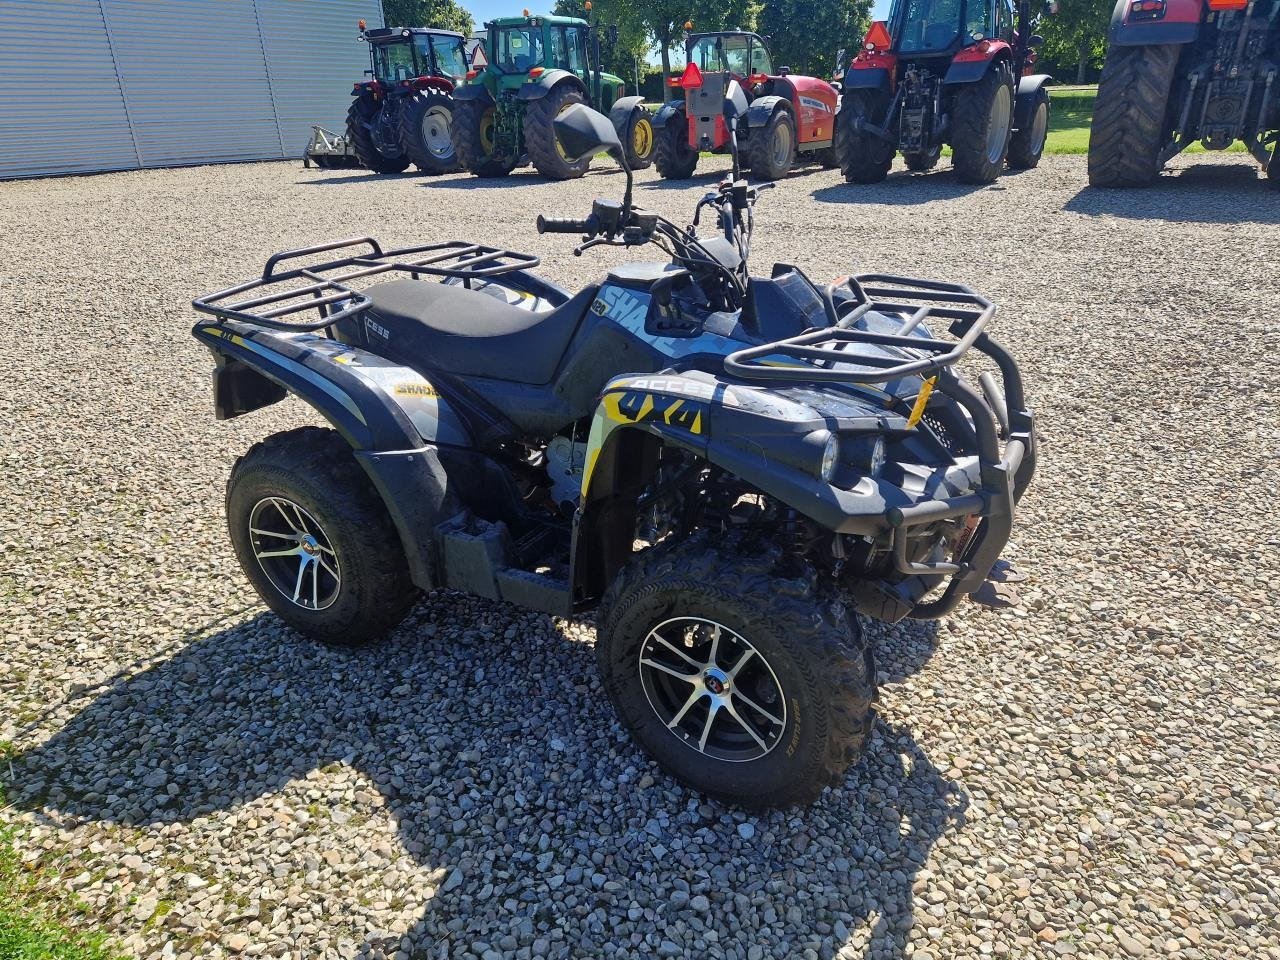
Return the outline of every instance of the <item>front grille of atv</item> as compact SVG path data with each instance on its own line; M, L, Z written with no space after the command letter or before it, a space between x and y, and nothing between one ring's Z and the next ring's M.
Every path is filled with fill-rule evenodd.
M954 456L960 454L960 447L951 433L939 418L932 414L927 413L921 417L921 422L931 430L949 454Z

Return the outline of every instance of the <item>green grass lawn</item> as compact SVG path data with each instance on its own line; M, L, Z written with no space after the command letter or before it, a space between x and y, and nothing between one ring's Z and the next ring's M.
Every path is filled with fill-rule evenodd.
M1087 154L1089 136L1097 88L1087 89L1078 87L1059 90L1051 87L1051 104L1050 125L1045 150L1046 154ZM1227 152L1245 152L1244 144L1237 141L1230 146ZM1190 146L1185 153L1205 153L1204 148L1197 143Z

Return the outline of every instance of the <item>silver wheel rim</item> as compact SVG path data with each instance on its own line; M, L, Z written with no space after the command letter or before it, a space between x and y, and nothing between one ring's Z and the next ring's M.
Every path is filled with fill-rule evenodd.
M1041 152L1047 135L1048 109L1047 103L1041 103L1037 109L1033 123L1030 140L1031 154L1035 155Z
M789 163L791 150L791 132L786 123L780 123L775 129L773 144L773 162L776 167L783 167Z
M1007 85L1002 85L997 92L992 108L991 120L988 132L987 151L987 160L993 164L998 163L1002 157L1008 135L1011 112L1011 95Z
M324 610L336 602L341 586L341 572L336 555L324 530L311 514L294 502L283 497L266 497L256 503L250 513L249 526L250 542L259 567L273 587L294 605L310 611Z
M682 743L702 755L727 762L747 762L763 758L781 741L787 718L785 698L778 678L764 657L740 634L714 621L693 617L680 617L664 621L652 629L641 644L637 668L647 700L662 724Z
M446 159L452 155L453 149L450 134L451 116L449 111L437 106L430 109L424 114L422 122L422 139L429 152L434 156L441 159Z

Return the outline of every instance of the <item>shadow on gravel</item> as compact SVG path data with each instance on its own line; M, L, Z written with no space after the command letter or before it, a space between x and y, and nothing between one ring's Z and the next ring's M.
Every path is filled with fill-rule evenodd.
M560 632L552 620L452 594L435 594L384 646L346 654L298 640L267 614L188 645L159 664L95 691L91 702L48 742L14 758L8 795L15 806L77 819L140 826L186 823L277 792L315 769L341 761L376 784L408 854L425 867L447 871L433 898L408 906L418 918L404 938L389 931L366 938L357 955L382 958L402 949L417 957L493 949L516 956L600 955L607 941L638 956L742 956L758 942L769 956L791 957L811 948L825 959L845 946L881 957L902 957L913 912L912 883L939 836L963 822L967 799L916 744L909 729L882 724L863 763L811 808L749 816L704 800L661 775L618 728L598 684L592 647ZM910 624L881 635L882 676L891 683L919 669L936 646L931 624ZM378 873L359 859L378 838L365 835L352 843L351 802L334 790L310 808L317 817L332 815L361 871ZM266 882L283 863L267 829L250 857ZM319 858L324 834L313 829L290 840L293 851ZM343 880L335 874L326 888L303 884L303 894L343 901ZM302 880L301 872L272 880L283 889ZM275 934L286 939L294 925L288 918ZM218 864L199 864L206 876L218 873ZM412 891L387 890L387 900Z
M1161 176L1152 186L1140 189L1109 190L1086 186L1065 204L1064 210L1089 216L1108 215L1127 219L1156 220L1179 223L1207 223L1228 224L1241 223L1280 224L1280 192L1251 165L1200 163Z
M917 174L903 171L890 174L884 181L874 184L853 184L844 182L814 190L811 195L820 202L833 203L861 203L891 205L920 205L939 200L959 199L981 190L998 192L1004 189L999 182L987 185L961 183L948 168L924 174Z
M426 175L416 171L409 171L393 174L381 174L367 170L362 170L357 172L340 176L319 176L294 182L298 185L319 186L327 186L354 183L370 183L387 181L408 180L417 179Z
M539 175L532 167L515 170L506 177L481 177L469 175L448 175L440 177L424 178L421 186L433 188L465 190L552 184L563 182ZM602 166L598 168L589 168L583 178L589 178L621 173L621 169Z

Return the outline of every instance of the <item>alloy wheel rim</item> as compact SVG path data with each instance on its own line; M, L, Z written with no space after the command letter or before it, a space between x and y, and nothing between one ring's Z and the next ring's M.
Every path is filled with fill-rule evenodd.
M445 159L452 155L453 151L450 132L451 120L450 112L441 107L433 107L424 114L422 124L422 139L428 150L435 157Z
M341 568L328 536L313 515L296 503L284 497L265 497L256 503L250 513L248 525L252 550L260 569L275 589L296 606L309 611L324 610L336 601L342 585Z
M990 163L998 163L1002 157L1009 132L1009 125L1011 113L1011 96L1008 86L1002 84L993 103L987 143L987 158Z
M641 644L637 665L643 690L654 713L673 736L698 753L714 759L731 762L750 762L766 756L781 742L787 719L786 698L776 674L762 654L740 634L717 622L697 617L677 617L665 621L652 628Z

